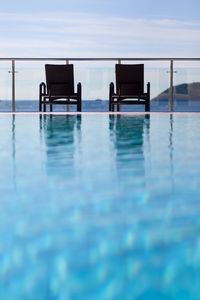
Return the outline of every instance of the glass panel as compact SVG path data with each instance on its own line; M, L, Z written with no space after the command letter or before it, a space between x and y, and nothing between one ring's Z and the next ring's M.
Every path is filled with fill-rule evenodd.
M16 64L16 101L16 112L39 112L39 85L41 82L45 82L45 64L61 64L66 62L58 61L17 61Z
M169 99L170 74L169 71L170 66L170 62L166 61L167 62L159 61L122 61L122 63L129 64L144 64L144 92L148 91L147 90L147 83L150 82L150 111L153 112L159 112L168 111L170 110ZM144 105L133 105L132 108L128 108L132 105L128 105L121 109L121 111L144 111Z
M74 64L74 69L75 91L77 90L77 83L81 81L82 87L82 111L108 111L109 86L110 82L115 82L115 65L119 61L72 61L68 62ZM65 60L62 61L16 61L16 80L15 84L16 90L16 111L38 111L39 86L40 82L45 81L45 63L56 64L66 64ZM174 61L174 94L173 111L200 111L200 87L199 76L200 62L178 62ZM122 64L137 64L144 63L144 89L146 92L146 85L149 80L151 86L151 96L150 111L170 111L170 61L133 61L121 61ZM12 96L12 74L7 72L11 69L11 62L2 62L0 69L0 87L1 89L0 100L5 100L0 102L0 111L12 111L12 106L11 100ZM121 105L120 111L144 111L144 105ZM76 106L54 105L53 111L76 111Z
M174 96L173 111L178 111L195 112L200 111L200 61L188 61L184 62L174 62Z
M108 111L109 83L115 79L115 62L81 61L69 61L70 64L74 64L74 73L75 93L77 90L77 83L81 81L82 87L82 111ZM30 61L24 62L16 61L16 111L38 111L38 107L39 103L38 99L39 95L39 86L40 82L45 82L45 64L65 64L67 61L54 61L34 62ZM55 105L53 107L53 111L59 111L63 112L68 111L76 111L76 105ZM49 106L47 106L47 111L49 111Z
M109 87L110 82L113 82L116 87L115 78L115 64L119 62L117 61L70 61L68 62L74 64L74 69L75 91L76 91L78 82L81 82L82 86L82 111L108 111ZM45 80L45 69L44 67L46 63L55 64L65 64L67 61L53 61L35 62L30 61L26 62L16 62L16 89L16 111L38 111L38 99L39 83ZM148 81L151 83L151 111L169 111L169 62L164 62L160 61L156 62L142 61L123 61L120 63L131 64L145 63L144 83L146 92L146 85ZM144 111L144 105L121 105L120 111ZM66 109L70 111L76 111L76 106L69 105L67 109L65 105L54 105L53 111L66 111ZM47 111L50 109L47 106Z
M0 61L0 112L11 112L12 110L12 101L11 103L12 95L12 73L8 73L12 70L11 62L9 61Z
M117 61L87 61L83 62L74 62L75 78L75 82L81 82L82 86L82 100L83 98L82 107L83 111L100 111L98 112L108 111L109 103L108 104L109 94L109 84L115 81L115 65Z

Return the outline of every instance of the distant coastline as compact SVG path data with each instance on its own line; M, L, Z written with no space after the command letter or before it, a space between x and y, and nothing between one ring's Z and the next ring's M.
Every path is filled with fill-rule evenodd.
M188 83L190 84L185 83L178 85L174 86L174 99L180 101L199 101L200 99L200 82L194 82L192 83ZM170 92L170 88L168 88L157 96L150 101L168 101Z

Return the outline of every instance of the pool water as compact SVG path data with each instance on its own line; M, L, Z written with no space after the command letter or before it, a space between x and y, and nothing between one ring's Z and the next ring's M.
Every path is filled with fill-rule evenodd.
M123 300L129 299L146 300L200 300L200 114L146 114L125 115L93 114L73 115L1 114L0 119L0 202L1 206L0 219L0 299L28 299L41 300L52 299L93 300L106 299Z

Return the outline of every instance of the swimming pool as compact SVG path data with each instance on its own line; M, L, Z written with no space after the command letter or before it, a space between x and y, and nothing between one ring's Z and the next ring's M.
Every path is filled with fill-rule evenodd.
M75 300L90 299L136 299L141 300L200 299L200 235L200 114L87 114L77 115L1 114L0 119L0 200L1 206L0 223L0 299L71 299Z

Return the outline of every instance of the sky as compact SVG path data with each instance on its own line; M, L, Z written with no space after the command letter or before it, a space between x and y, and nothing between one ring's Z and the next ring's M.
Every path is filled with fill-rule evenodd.
M147 58L191 57L195 58L200 57L200 0L170 0L166 1L150 0L42 0L0 0L0 58L120 58ZM108 99L108 83L114 79L114 62L110 69L100 70L96 66L104 68L103 63L95 64L94 62L92 68L82 63L82 67L76 70L76 80L83 83L83 95L84 99ZM16 99L38 99L38 83L45 80L44 67L44 61L36 70L36 63L27 62L22 71L23 63L19 61L16 65ZM169 86L169 63L158 62L153 70L145 71L146 80L151 81L151 93L152 97L158 94ZM11 99L11 86L10 63L0 61L0 99ZM182 76L179 70L176 74L177 79L174 84L197 81L199 77L190 72L184 70ZM195 66L199 68L200 64L194 61ZM149 66L147 62L144 67Z
M41 0L28 1L23 0L13 1L1 1L0 20L0 57L200 57L200 0L194 0L187 1L181 0L171 0L165 1L151 0L104 0L98 1L92 0Z

